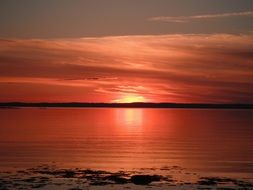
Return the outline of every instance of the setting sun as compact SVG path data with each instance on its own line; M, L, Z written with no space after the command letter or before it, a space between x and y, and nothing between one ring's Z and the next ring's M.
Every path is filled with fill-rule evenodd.
M100 190L104 189L153 190L199 189L228 190L253 190L253 37L253 0L88 0L0 0L0 190L7 189L74 190L85 189Z
M140 102L144 102L146 101L144 97L143 96L133 95L124 95L126 96L122 96L122 98L114 100L114 102L119 103L127 103Z

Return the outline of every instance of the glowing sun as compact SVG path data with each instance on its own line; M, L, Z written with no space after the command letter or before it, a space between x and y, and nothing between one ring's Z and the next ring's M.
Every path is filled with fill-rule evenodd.
M126 95L122 96L122 98L114 100L114 102L121 103L126 103L141 102L145 102L145 98L143 96L133 95Z

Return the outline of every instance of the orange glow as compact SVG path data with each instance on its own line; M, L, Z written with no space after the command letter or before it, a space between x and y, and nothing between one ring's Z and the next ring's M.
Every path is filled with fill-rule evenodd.
M247 103L253 102L252 95L252 70L248 69L248 65L252 62L251 52L253 35L208 34L196 35L190 35L184 34L168 35L139 35L84 38L62 39L10 39L0 40L0 102L14 102L18 101L31 102L115 102L123 103L140 102L151 102L226 103L238 102Z
M126 95L122 96L122 98L115 100L114 101L114 102L121 103L127 103L140 102L144 102L146 101L144 97L143 96L133 95Z
M141 109L117 109L116 112L116 118L115 116L118 125L120 125L124 124L124 126L131 127L142 126L143 122L143 110Z

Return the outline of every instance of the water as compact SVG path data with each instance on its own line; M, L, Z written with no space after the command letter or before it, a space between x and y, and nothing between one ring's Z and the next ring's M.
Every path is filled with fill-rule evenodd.
M89 108L81 109L61 109L57 108L49 109L28 108L24 109L0 109L0 169L9 168L26 168L44 164L55 164L65 167L80 167L109 170L130 170L134 168L160 168L166 166L179 166L191 171L207 174L230 175L253 178L253 110L208 110L186 109L112 109L108 108L102 109Z

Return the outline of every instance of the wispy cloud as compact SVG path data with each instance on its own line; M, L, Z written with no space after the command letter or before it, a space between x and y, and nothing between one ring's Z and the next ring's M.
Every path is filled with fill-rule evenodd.
M161 16L149 18L148 20L153 21L171 22L176 22L180 23L185 22L195 21L207 19L219 19L223 18L238 17L253 17L253 11L245 11L243 12L232 12L228 13L210 14L197 15L189 16Z
M92 38L64 39L24 40L0 40L0 101L86 101L103 102L115 100L128 94L134 94L145 98L145 100L156 101L185 102L253 102L253 64L252 60L253 52L253 35L236 35L222 34L210 35L206 34L190 35L183 34L181 35L165 35L102 37Z

